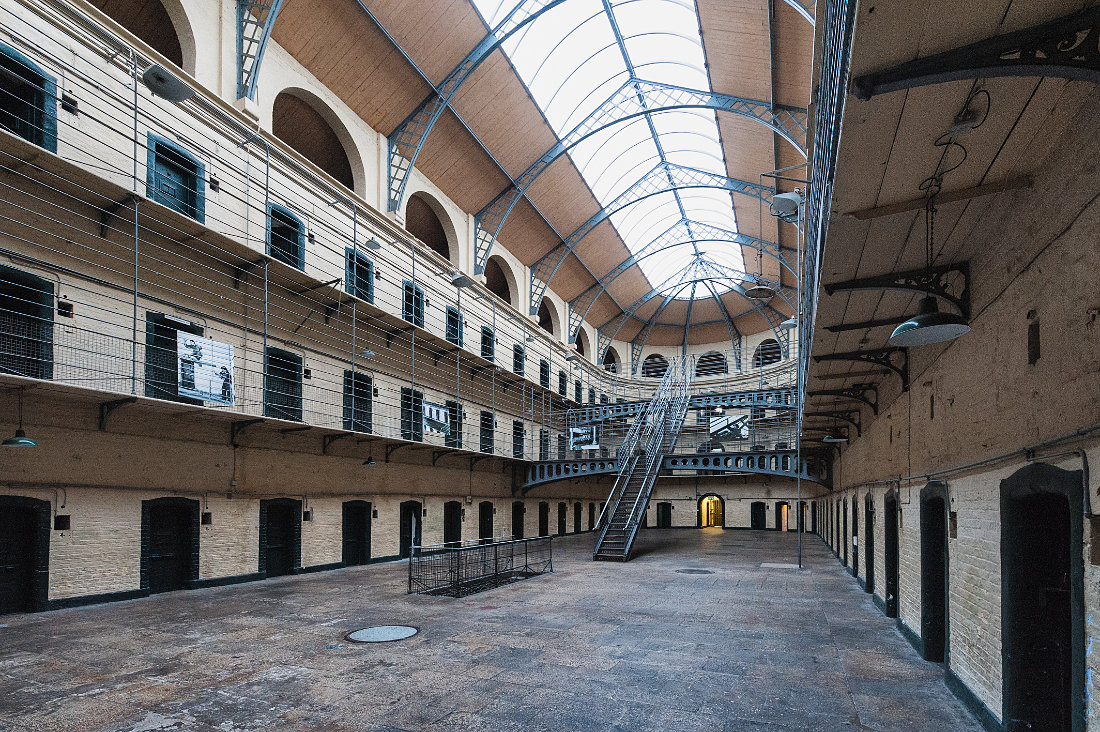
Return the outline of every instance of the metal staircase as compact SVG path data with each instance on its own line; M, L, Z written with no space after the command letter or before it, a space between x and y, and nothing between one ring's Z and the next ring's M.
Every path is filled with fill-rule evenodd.
M599 533L593 555L594 560L627 561L664 456L672 450L679 435L689 403L690 370L685 359L669 366L651 401L638 414L619 452L617 477L597 525Z

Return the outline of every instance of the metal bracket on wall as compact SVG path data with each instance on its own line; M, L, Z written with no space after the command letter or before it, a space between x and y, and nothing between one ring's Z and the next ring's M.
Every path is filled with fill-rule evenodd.
M398 335L414 330L414 326L410 326L408 327L386 332L386 347L392 347L393 342Z
M435 466L439 459L456 451L454 450L438 450L432 452L432 465Z
M896 326L908 319L905 315L892 318L878 319L849 323L845 323L829 326L825 326L825 329L834 333L868 329L887 326Z
M335 442L342 439L354 436L355 432L349 432L333 435L327 435L323 437L322 446L322 455L326 454L329 447Z
M231 438L230 442L233 447L239 447L238 438L243 431L249 427L258 424L262 423L266 420L259 418L255 419L251 419L231 422Z
M385 446L385 462L389 464L391 455L395 453L397 450L408 447L412 447L414 445L407 443L401 443L397 444L390 444Z
M470 471L472 472L475 465L479 462L483 460L491 459L494 455L481 455L477 456L470 456Z
M870 290L888 289L921 292L946 300L955 306L963 317L969 319L970 315L970 282L968 261L955 264L942 265L929 268L849 280L824 285L825 294L831 295L839 291ZM951 294L948 288L949 275L954 273L960 274L963 278L963 288L958 296ZM833 325L830 329L844 327ZM873 321L867 323L886 324Z
M849 423L857 429L857 437L861 435L861 426L859 416L859 410L831 410L829 411L805 412L803 417L820 417L832 419L839 419ZM852 418L852 414L856 415L855 419Z
M959 80L1013 76L1031 76L1052 77L1100 82L1100 52L1096 39L1100 31L1100 6L1092 8L1037 26L991 37L965 46L857 77L852 81L852 91L858 99L867 100L878 94L927 85Z
M900 376L904 392L909 390L909 361L907 349L896 347L885 348L860 351L826 354L812 357L816 363L823 361L851 361L872 364L889 369ZM894 364L893 356L899 352L902 356L902 362L900 366Z
M280 433L284 435L292 433L303 432L313 429L313 426L305 426L280 429Z
M130 194L119 201L111 203L103 208L100 218L100 238L106 238L112 221L122 209L133 204L140 199L134 194Z
M878 414L877 400L878 396L877 386L873 384L857 384L850 387L835 389L825 389L808 392L809 397L831 396L840 398L853 399L862 402L872 408L874 415ZM868 392L872 392L874 396L870 400L864 395Z
M99 420L98 427L100 431L106 431L108 420L112 413L121 407L134 403L138 400L135 396L106 402L99 404Z

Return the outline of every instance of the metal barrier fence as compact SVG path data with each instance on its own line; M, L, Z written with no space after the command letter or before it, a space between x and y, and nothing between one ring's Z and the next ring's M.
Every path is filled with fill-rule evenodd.
M408 563L408 594L428 594L461 597L553 571L552 552L552 537L545 536L526 539L497 541L461 546L442 544L414 547Z

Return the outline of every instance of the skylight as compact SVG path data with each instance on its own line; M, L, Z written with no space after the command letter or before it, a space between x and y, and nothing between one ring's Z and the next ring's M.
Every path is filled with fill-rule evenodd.
M709 91L710 87L694 0L570 0L550 9L509 38L501 45L559 138L573 129L632 78ZM639 116L596 133L570 149L569 155L600 203L606 206L662 162L684 166L723 176L727 174L714 111L700 109L682 109ZM634 203L611 215L611 221L629 250L635 254L682 219L736 231L736 220L728 191L696 188L660 193ZM640 259L639 267L654 286L702 261L718 263L724 271L744 269L740 247L732 241L684 242ZM489 27L496 27L520 0L471 0ZM726 279L713 283L720 294L736 283ZM699 287L699 296L710 296L709 288ZM690 286L678 297L692 297Z

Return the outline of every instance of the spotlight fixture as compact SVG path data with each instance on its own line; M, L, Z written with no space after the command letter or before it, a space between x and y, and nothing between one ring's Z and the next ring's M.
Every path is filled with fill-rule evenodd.
M194 91L190 86L159 64L153 64L144 70L141 80L154 95L176 103L181 103L189 99L194 95Z
M365 462L361 463L365 466L374 466L377 464L373 457L374 456L369 456Z
M939 343L957 338L969 332L970 327L964 318L957 314L939 311L938 303L935 297L929 296L921 300L918 314L908 319L897 327L888 340L891 346L910 347Z
M466 288L472 286L475 282L467 275L460 271L456 271L451 274L450 279L452 285L459 288Z
M535 336L527 336L525 340L527 343L533 342L537 340Z
M774 216L788 222L793 223L797 222L799 214L799 210L803 201L800 191L797 190L793 192L775 194L769 206L769 212Z
M788 330L794 329L797 325L797 318L793 316L782 322L779 326L781 329Z
M366 359L370 359L374 358L376 354L370 348L365 348L358 354L360 358Z
M22 386L19 391L18 404L18 426L14 436L10 438L5 439L1 444L6 447L37 447L38 443L34 440L27 437L22 425L23 411L23 395L24 389Z
M365 249L376 251L382 249L382 245L377 239L371 238L361 243Z
M579 360L580 359L579 355L575 353L571 353L566 357L566 361L569 362L574 362Z

